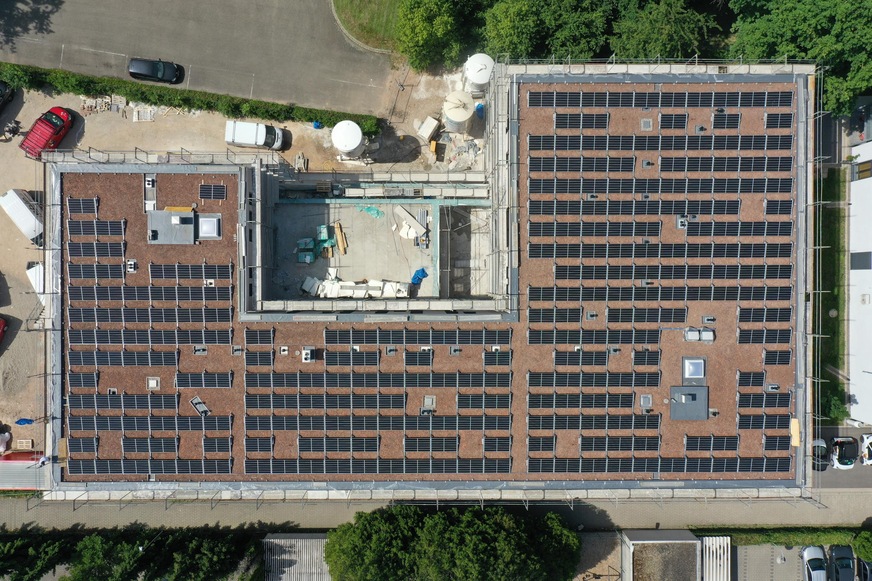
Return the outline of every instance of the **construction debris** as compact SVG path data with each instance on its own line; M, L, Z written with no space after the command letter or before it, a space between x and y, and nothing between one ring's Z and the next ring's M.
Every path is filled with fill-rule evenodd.
M335 272L328 272L333 278L326 280L322 280L312 277L307 277L300 288L304 293L321 298L335 299L340 298L352 298L356 299L379 298L388 299L408 297L410 284L392 281L366 280L359 282L342 281L335 277Z

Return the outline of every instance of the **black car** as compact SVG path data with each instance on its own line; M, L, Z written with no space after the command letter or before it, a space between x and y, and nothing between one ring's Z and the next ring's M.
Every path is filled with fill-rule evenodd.
M872 564L869 563L860 559L857 559L857 570L859 581L872 581Z
M136 79L141 80L174 84L180 82L182 77L182 68L174 63L157 60L133 58L129 60L128 69L130 76Z
M0 80L0 113L4 109L7 104L11 101L15 93L14 89L4 82Z
M848 546L834 545L830 547L830 556L829 563L831 569L829 579L832 581L854 581L855 575L855 560L852 548Z

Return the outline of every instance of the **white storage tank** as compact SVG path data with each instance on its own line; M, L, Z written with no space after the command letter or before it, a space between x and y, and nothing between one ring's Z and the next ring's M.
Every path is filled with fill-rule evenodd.
M494 61L489 55L482 53L478 53L469 57L464 66L464 78L466 82L466 89L473 94L483 94L487 89L494 66Z
M332 130L331 135L332 144L345 158L359 158L364 152L366 145L361 129L355 122L348 120L343 120L336 125Z
M467 133L475 108L473 99L471 95L463 91L455 91L448 95L444 101L443 110L443 123L447 131L455 133Z

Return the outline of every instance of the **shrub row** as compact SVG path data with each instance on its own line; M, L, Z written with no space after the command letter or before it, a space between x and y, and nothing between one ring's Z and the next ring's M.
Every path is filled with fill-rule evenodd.
M246 99L223 95L156 85L150 85L114 78L88 76L61 70L40 68L0 62L0 79L15 88L39 90L49 86L58 92L90 96L115 94L124 96L131 101L189 109L214 111L230 118L251 117L280 122L288 121L309 122L319 121L326 126L332 126L343 120L351 120L358 124L366 135L373 135L379 132L377 117L315 109L293 105Z

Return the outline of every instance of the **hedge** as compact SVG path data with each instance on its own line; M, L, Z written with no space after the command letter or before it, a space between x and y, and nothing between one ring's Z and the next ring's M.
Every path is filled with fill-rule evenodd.
M214 111L230 118L251 117L281 122L287 121L308 122L318 121L327 126L332 126L343 120L351 120L358 124L365 135L375 135L379 131L377 118L373 116L314 109L294 105L246 99L231 96L139 83L121 79L89 76L56 69L47 69L0 62L0 78L14 88L41 90L47 85L58 92L90 96L116 94L137 102L188 109Z

